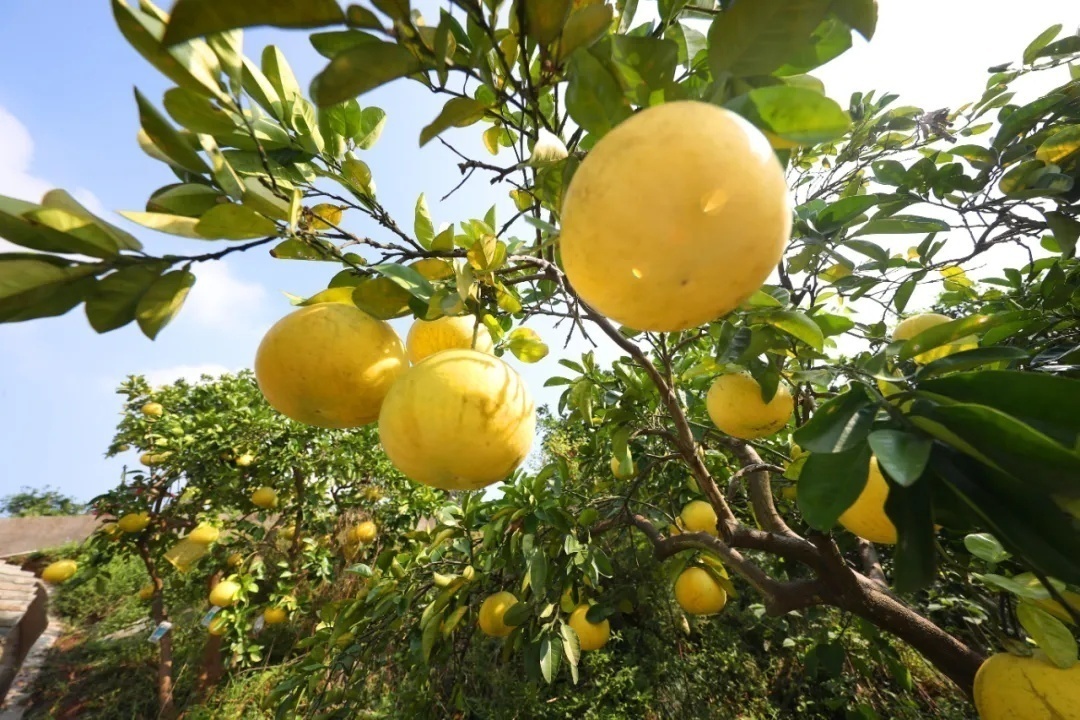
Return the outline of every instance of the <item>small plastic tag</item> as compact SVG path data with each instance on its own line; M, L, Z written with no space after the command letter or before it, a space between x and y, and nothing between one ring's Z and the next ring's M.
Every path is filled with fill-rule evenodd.
M148 639L152 643L157 644L169 631L172 627L172 623L168 621L162 621L152 632Z
M253 624L253 630L256 634L261 632L265 625L265 619L260 615Z
M215 616L219 613L222 608L219 606L212 606L210 610L202 617L201 622L202 627L209 627Z

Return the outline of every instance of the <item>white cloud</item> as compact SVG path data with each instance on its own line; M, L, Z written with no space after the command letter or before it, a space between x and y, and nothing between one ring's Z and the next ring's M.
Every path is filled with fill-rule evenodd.
M204 375L217 376L234 371L220 364L206 363L208 364L182 365L148 371L143 373L149 384L155 387L170 384L180 379L184 379L190 382L196 382Z
M34 150L34 141L28 129L12 114L0 105L0 194L32 202L39 202L46 192L57 186L53 183L32 173L31 169ZM75 198L94 214L103 214L107 212L98 198L86 188L77 188L71 192ZM26 250L5 240L0 239L0 250Z
M221 330L239 331L262 326L262 312L267 294L266 288L258 283L245 281L236 276L226 260L198 264L194 269L197 281L189 296L181 317L187 317L203 327Z

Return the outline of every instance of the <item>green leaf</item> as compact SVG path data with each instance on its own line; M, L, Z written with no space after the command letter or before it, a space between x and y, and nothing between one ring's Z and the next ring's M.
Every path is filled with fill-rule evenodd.
M863 36L867 41L871 40L875 32L878 16L877 0L834 0L830 8L840 19Z
M1067 125L1054 130L1053 134L1041 143L1036 151L1036 158L1044 163L1060 165L1080 151L1080 125Z
M599 59L586 49L580 49L571 56L568 69L569 80L566 91L566 110L576 123L598 139L631 115L631 108L617 79Z
M867 482L871 452L867 442L861 442L842 452L826 453L811 452L802 468L797 485L797 504L806 522L815 529L826 531L833 527L842 513L854 503L861 493Z
M434 644L440 633L443 611L439 611L424 628L422 632L421 643L422 655L425 663L429 663Z
M270 251L270 255L277 259L327 261L336 261L332 244L327 241L316 238L311 238L307 240L303 240L296 238L289 238L278 244ZM350 295L353 291L353 287L346 288Z
M932 502L932 488L930 482L919 482L909 486L891 485L885 504L886 513L897 529L898 540L893 553L893 584L898 593L911 593L927 587L936 579L937 571Z
M798 311L774 310L762 314L761 318L764 322L777 328L819 351L823 351L824 343L824 335L820 327L812 320L804 314Z
M842 245L866 256L879 263L883 263L889 261L889 252L884 248L874 243L867 241L855 239L848 239Z
M896 216L872 219L860 228L854 235L887 234L928 233L946 231L951 229L947 222L936 219L916 216L896 215Z
M97 284L92 294L85 301L85 311L90 325L97 333L104 333L126 325L135 319L136 307L142 296L158 278L168 265L163 263L146 263L123 268L101 279Z
M373 266L372 269L376 271L393 282L414 297L425 302L429 301L434 291L428 280L413 268L398 264L382 264Z
M201 240L207 239L196 230L199 220L195 218L164 213L129 211L120 211L121 215L131 221L148 228L174 235Z
M179 134L136 88L135 93L141 126L153 143L176 165L195 174L205 174L210 172L210 168L200 156L189 141Z
M997 161L997 156L995 152L977 145L962 145L948 149L949 154L955 155L965 159L976 169L987 169L992 167Z
M420 134L420 146L422 147L437 136L450 127L466 127L475 123L482 119L486 109L484 105L470 98L460 97L455 97L448 100L437 117L430 124L423 128Z
M114 244L118 249L141 250L143 245L133 236L127 232L103 220L92 213L71 196L67 191L60 189L54 189L45 193L41 202L44 207L61 209L90 223L94 228L108 236L112 240L105 245L111 248Z
M226 199L220 190L200 183L186 183L167 186L156 191L147 202L146 211L153 213L162 213L183 216L196 219L214 206Z
M965 548L973 555L989 563L997 564L1009 558L1009 554L992 534L985 533L967 534L964 539Z
M812 453L837 453L849 450L863 444L873 420L876 409L862 387L857 385L845 393L822 404L808 422L793 433L794 440L800 447Z
M1023 55L1023 61L1026 65L1032 63L1038 56L1039 51L1053 41L1061 31L1063 26L1059 23L1051 26L1045 30L1030 43L1025 49Z
M903 312L918 282L915 278L910 278L899 285L893 298L893 303L894 307L898 313Z
M605 42L605 46L610 48L612 63L618 77L622 78L622 84L634 104L648 106L654 93L667 91L672 85L678 61L678 45L674 41L658 38L615 35Z
M146 336L153 340L164 326L168 324L179 311L196 279L192 273L186 270L176 270L160 276L142 295L136 305L136 318L140 328Z
M527 363L535 363L547 356L549 349L536 332L529 328L519 327L510 332L507 338L507 345L511 352L520 360Z
M203 237L209 239L242 240L278 235L278 226L274 222L246 206L229 203L217 205L202 216L196 224L196 231Z
M1017 607L1017 618L1026 631L1035 641L1051 662L1059 668L1067 669L1076 664L1078 649L1076 640L1065 624L1044 610L1028 602L1020 602Z
M560 633L563 643L563 650L567 660L572 667L576 667L580 661L580 641L578 635L568 623L560 621Z
M102 270L101 266L90 264L77 264L69 265L62 259L44 255L39 259L24 255L0 254L0 322L14 322L64 314L84 299L92 290L96 281L93 276Z
M1035 580L1031 582L1023 576L1012 578L992 573L974 574L975 577L989 585L996 587L1021 598L1041 600L1050 598L1050 594L1034 576L1029 573L1024 574Z
M386 113L381 108L375 107L363 108L361 115L361 131L353 138L360 149L369 149L373 146L380 136L386 121Z
M280 120L285 116L282 100L274 87L263 73L261 69L245 56L243 60L242 85L245 91L264 109L272 116Z
M972 334L980 334L988 329L1008 320L1017 319L1015 312L1009 312L992 315L974 315L954 320L931 327L906 341L900 349L898 356L901 360L907 360L924 352L952 342Z
M1054 211L1044 213L1048 225L1064 257L1070 258L1075 256L1077 240L1080 236L1080 222L1060 212Z
M521 0L524 6L526 24L524 28L528 36L536 41L539 46L546 46L559 36L566 21L572 5L571 0Z
M311 89L311 97L320 106L332 105L358 96L395 79L417 72L422 69L421 63L413 54L403 47L394 43L374 42L356 46L339 54L314 79Z
M856 324L854 320L844 316L824 313L819 313L810 317L819 327L824 335L827 337L844 334L854 328Z
M729 73L739 76L768 75L785 63L804 45L815 29L825 19L831 0L756 0L752 2L737 3L718 15L709 29L709 62L714 78Z
M881 196L875 195L857 195L840 199L830 204L814 218L813 223L821 232L830 232L840 228L861 215L881 201Z
M346 29L348 30L321 32L310 35L309 40L315 50L326 58L331 60L339 54L356 46L370 42L379 42L375 36L358 30Z
M958 352L933 361L918 369L915 375L919 378L926 379L950 373L970 370L990 364L1005 363L1027 359L1030 353L1022 348L1006 346L995 346L979 348Z
M343 23L346 17L335 0L305 0L299 3L292 0L230 0L226 3L215 0L177 0L173 7L170 19L162 41L165 46L172 46L190 39L228 30L265 25L286 28L311 28Z
M783 66L775 71L776 75L790 77L804 74L834 59L851 48L852 42L850 28L837 17L828 17L822 21L803 45L787 58Z
M231 116L222 109L213 104L211 100L203 94L179 87L166 91L164 98L164 106L169 115L182 126L194 132L213 134L226 134L232 132L236 126Z
M547 683L551 684L558 671L563 651L561 639L545 634L541 641L540 652L540 663L541 673ZM549 0L539 0L546 3ZM538 0L533 0L534 4L538 2Z
M728 102L727 107L737 112L755 125L771 132L783 139L802 144L815 144L839 138L849 129L851 121L847 113L833 100L811 89L786 85L775 85L755 89Z
M611 6L604 4L590 4L579 8L572 13L563 28L559 48L559 59L569 58L573 52L579 48L587 48L606 34L612 23L613 13Z
M287 110L291 105L303 99L299 84L284 55L278 48L272 45L268 45L264 48L261 59L262 71L268 81L274 88L279 98L283 101L286 115L282 120L289 121Z
M867 440L880 465L890 478L903 487L910 486L921 477L926 467L933 444L928 438L901 430L883 429L869 433Z
M435 235L433 224L424 194L422 192L417 200L415 208L414 233L418 242L425 248L430 248Z

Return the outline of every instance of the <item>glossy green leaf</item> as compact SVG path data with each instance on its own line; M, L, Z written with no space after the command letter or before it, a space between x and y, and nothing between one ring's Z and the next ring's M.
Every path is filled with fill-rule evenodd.
M0 322L13 322L60 315L68 311L84 299L92 290L96 281L93 276L102 270L99 266L90 264L66 264L61 259L43 255L40 259L19 255L0 255Z
M837 17L827 17L818 26L804 44L789 55L784 64L775 71L777 75L790 77L804 74L827 63L850 49L852 44L851 31L848 25Z
M249 207L230 203L217 205L201 217L195 226L198 234L208 239L240 240L278 235L278 226L271 220L261 215Z
M382 264L373 266L372 269L389 279L414 297L425 302L429 301L434 291L428 280L424 277L414 268L398 264Z
M875 195L857 195L837 200L818 213L813 220L814 225L822 232L830 232L840 228L861 215L881 201L881 196Z
M228 30L258 26L272 26L286 28L311 28L343 23L345 16L336 0L305 0L299 3L292 0L230 0L226 3L215 0L177 0L172 9L171 16L162 41L166 47L194 38Z
M1044 213L1048 225L1064 257L1070 258L1075 256L1077 240L1080 236L1080 222L1061 212L1054 211Z
M920 590L933 583L937 575L936 554L932 505L932 491L930 482L919 482L908 486L891 485L885 504L886 513L897 529L898 539L893 551L893 585L897 592L910 593Z
M504 623L510 626L520 626L527 622L531 614L531 610L528 604L524 603L518 602L508 608L504 614Z
M228 113L216 105L206 95L178 87L167 90L164 97L164 107L174 121L193 132L215 134L227 134L235 129L235 123Z
M332 105L358 96L395 79L417 72L422 68L420 61L413 54L403 47L394 43L382 42L372 42L356 46L339 54L314 79L311 89L311 97L320 106Z
M1063 25L1059 23L1049 27L1037 36L1025 49L1023 53L1023 61L1026 65L1032 63L1038 56L1039 51L1041 50L1056 38L1062 29Z
M142 226L162 232L183 237L202 240L207 239L197 231L198 218L189 217L165 213L128 211L120 211L121 215L129 220Z
M921 477L929 459L932 446L930 439L924 436L901 430L883 429L869 433L867 440L879 464L891 479L901 486L911 486Z
M378 38L371 34L356 30L348 30L321 32L310 35L309 40L316 51L327 59L332 59L343 52L359 45L371 42L378 42Z
M569 80L566 91L566 110L576 123L598 139L616 125L630 116L631 108L618 81L601 61L588 50L582 49L572 55L569 62Z
M1017 607L1017 618L1024 629L1034 640L1050 661L1059 668L1068 669L1077 663L1078 645L1072 633L1064 623L1044 610L1028 602L1020 602Z
M281 98L273 85L258 66L249 59L243 58L242 84L245 91L267 112L272 116L279 119L284 118L284 109Z
M92 294L85 301L85 311L90 325L97 333L104 333L126 325L135 319L136 306L143 295L167 267L165 263L146 263L123 268L101 279L97 284Z
M826 531L833 527L842 513L853 504L861 493L867 482L871 452L867 442L859 442L843 452L825 453L811 452L802 468L797 485L797 504L807 524L816 529Z
M562 642L560 638L544 634L545 635L541 641L540 652L540 663L541 673L546 682L550 684L557 674L563 653ZM534 2L547 2L547 0L534 0Z
M967 371L990 364L1007 363L1027 359L1030 353L1022 348L1006 346L996 346L992 347L981 347L955 353L933 361L920 368L917 372L917 377L926 379L954 372Z
M863 444L872 423L876 409L868 396L861 386L855 385L847 392L822 404L807 422L795 432L793 436L796 443L805 450L815 453L828 454L846 451Z
M989 563L996 564L1008 559L1009 555L998 540L988 533L976 533L966 535L964 539L965 548L973 555Z
M262 72L268 81L274 88L278 96L283 102L286 109L292 104L302 99L302 93L296 78L283 53L275 46L269 45L264 48L261 59ZM284 121L289 117L283 117Z
M948 223L938 219L915 216L900 215L871 219L854 234L858 235L887 234L926 233L949 231L950 227Z
M136 319L140 328L147 337L154 340L158 334L178 313L196 279L192 273L186 270L176 270L165 274L156 279L140 297L136 306Z
M849 116L835 101L811 89L787 85L773 85L755 89L730 101L726 106L747 118L750 122L771 132L783 139L802 144L814 144L838 138L847 131L851 123Z
M811 319L801 312L782 310L774 310L763 313L760 317L766 323L786 333L819 351L823 350L824 344L824 335L820 327Z
M569 0L520 0L524 6L525 29L528 36L542 46L546 46L558 37L566 22L573 3Z
M167 186L156 191L147 202L146 211L154 213L164 213L195 218L199 217L215 205L226 199L218 189L199 183L184 183Z
M780 67L802 48L815 29L825 18L831 4L830 0L757 0L753 2L737 3L715 17L708 34L709 48L709 65L715 77L728 72L738 76L766 75Z
M460 97L455 97L448 100L437 117L428 125L423 128L420 134L420 146L422 147L444 131L452 127L466 127L475 123L482 119L486 109L484 105L470 98Z
M604 4L590 4L579 8L572 13L568 19L562 32L559 48L559 57L564 59L570 57L573 52L579 48L587 48L606 34L612 23L613 13L611 6Z
M621 77L623 87L632 102L641 106L649 106L655 93L668 91L673 83L678 60L678 46L674 41L660 38L616 35L605 41L604 46L610 49L612 65L617 77Z
M136 88L135 95L139 111L140 122L143 129L156 146L181 168L197 174L204 174L210 172L210 168L195 150L191 142L180 135L140 92Z

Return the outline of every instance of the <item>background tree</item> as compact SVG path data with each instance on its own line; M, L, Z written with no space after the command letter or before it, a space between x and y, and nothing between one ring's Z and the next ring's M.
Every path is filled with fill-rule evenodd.
M997 67L979 101L952 111L891 106L895 97L856 94L844 111L807 72L847 49L853 31L871 37L876 17L874 2L808 2L795 13L786 1L659 3L659 19L634 25L634 2L451 2L433 27L403 2L341 8L331 1L268 9L252 2L218 13L197 0L179 0L170 19L145 1L137 9L113 3L121 30L138 51L179 85L164 96L169 119L138 94L143 148L170 165L181 182L153 192L146 211L125 214L142 225L196 239L241 241L217 252L151 258L133 236L91 215L59 190L37 205L2 199L5 237L33 251L0 257L0 319L21 320L62 313L83 302L92 326L103 332L135 320L151 338L176 314L194 280L189 266L272 243L275 258L325 260L335 269L327 290L297 304L349 302L376 317L470 315L494 337L495 352L533 361L548 351L527 321L538 314L565 320L572 335L606 337L625 353L609 371L586 356L548 384L568 386L558 409L583 427L583 444L572 460L592 487L573 500L562 492L573 480L568 456L515 478L500 501L464 496L436 515L437 525L378 555L363 598L334 608L334 620L313 637L311 656L327 673L286 681L281 696L314 712L349 713L348 671L363 657L409 645L414 663L447 658L460 622L479 605L475 589L518 588L506 653L519 649L528 669L551 681L565 656L570 674L577 672L579 633L564 620L563 597L593 601L586 620L598 625L618 609L618 575L604 546L611 532L647 544L658 559L700 557L714 582L728 591L751 590L774 617L821 606L836 608L904 640L969 694L989 644L966 644L915 610L910 599L939 579L938 563L963 542L992 564L1010 554L1036 585L990 572L982 576L1026 599L1056 602L1065 619L1080 619L1062 591L1080 582L1076 513L1080 385L1071 378L1076 351L1077 79L1022 104L1009 88L1019 75L1065 66L1077 57L1078 39L1051 28L1027 47L1021 65ZM792 237L774 278L724 317L668 333L621 327L587 304L568 280L560 233L567 191L599 140L636 112L685 99L724 106L762 130L788 171L795 202ZM449 128L482 124L484 145L502 164L460 156L462 174L486 173L509 190L516 214L500 223L495 210L437 233L421 194L410 234L377 200L370 168L357 156L376 139L384 114L352 98L401 77L450 98L419 139L424 145ZM753 379L743 405L792 396L795 413L779 437L720 431L705 402L712 381L741 369ZM312 34L313 46L330 60L305 99L279 51L267 47L260 66L241 56L239 27L262 25L346 28ZM1075 666L1076 643L1063 622L1033 603L1020 602L1015 618L1056 666ZM888 501L874 511L897 544L885 554L835 527L875 479ZM888 328L928 284L941 282L940 325L891 336ZM706 501L717 518L716 533L670 529L677 510L691 497ZM1001 263L1000 291L980 288L967 270L988 263ZM366 216L379 227L373 238L347 229L348 215ZM921 238L905 254L874 238L907 235ZM772 486L780 476L797 480L794 505ZM706 213L724 208L723 198L703 198ZM1019 263L1001 252L1013 245L1025 254ZM650 179L621 176L611 183L648 183ZM1017 634L1009 606L1001 619Z
M13 517L76 515L83 511L84 506L75 500L46 485L42 488L23 487L19 492L8 495L0 499L0 513Z

